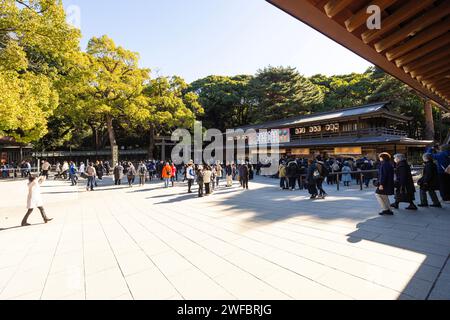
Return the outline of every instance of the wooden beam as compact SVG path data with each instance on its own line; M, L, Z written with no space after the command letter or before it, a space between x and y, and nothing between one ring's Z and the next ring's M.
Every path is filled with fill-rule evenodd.
M445 61L444 59L445 63L445 64L440 66L436 68L433 68L428 71L425 73L421 74L416 77L414 77L418 80L423 82L423 81L434 77L442 73L444 73L447 71L450 64L449 60Z
M448 65L433 71L435 72L431 72L425 76L425 75L418 76L417 79L423 83L427 83L432 82L436 80L438 80L450 73L449 71L450 67L450 65Z
M345 21L345 25L348 31L352 32L367 22L369 15L367 12L367 7L365 5L365 7L356 13L351 17ZM388 7L397 1L398 0L376 0L368 4L378 6L382 10L386 9Z
M443 78L441 79L436 81L432 83L425 84L425 87L429 88L429 89L433 87L433 88L437 88L441 85L448 83L449 79Z
M374 40L379 38L386 33L397 27L400 23L413 16L427 7L432 4L436 0L409 0L407 4L398 9L393 13L387 17L382 20L382 28L378 30L368 30L361 35L363 42L367 44Z
M374 64L389 74L395 77L423 95L433 100L440 105L443 110L449 110L449 102L433 93L416 80L399 68L393 63L389 62L384 55L378 54L374 48L365 44L361 39L353 34L348 32L345 27L338 22L331 19L325 14L321 8L317 8L314 4L307 0L265 0L270 3L330 38L348 49L358 55Z
M450 17L447 17L446 19L436 24L431 27L421 31L421 32L405 43L385 53L389 61L391 61L399 57L428 42L436 38L450 30ZM446 3L450 4L450 2Z
M421 17L411 22L396 32L381 40L374 45L374 46L378 53L384 51L390 48L409 37L416 34L431 25L438 21L450 13L450 2L447 1L438 6L426 13Z
M433 62L425 66L412 70L410 73L412 77L416 78L419 76L428 76L428 75L436 70L438 70L442 67L448 64L449 64L450 60L450 52L449 52L446 58Z
M324 7L325 12L327 16L331 18L335 16L345 9L345 8L353 2L353 0L330 0Z
M411 71L429 64L433 62L437 61L445 57L450 54L450 46L446 46L438 50L434 51L418 60L414 62L408 64L403 67L406 73L407 72L411 72Z
M446 33L448 34L443 35L421 47L408 54L401 57L395 60L396 66L400 67L408 63L416 60L427 54L444 46L450 43L450 33Z

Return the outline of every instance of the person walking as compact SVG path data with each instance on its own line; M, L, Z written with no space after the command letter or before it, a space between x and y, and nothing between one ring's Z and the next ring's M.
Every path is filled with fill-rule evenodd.
M223 169L220 163L221 162L217 162L215 169L216 184L216 188L219 188L220 180L222 179L223 175Z
M245 190L249 190L250 168L249 170L249 164L242 164L240 171L240 177L242 184L243 189Z
M417 210L418 208L414 203L416 190L412 176L411 169L410 165L407 162L406 157L402 154L395 154L394 157L394 161L396 165L395 170L395 176L396 178L394 184L396 189L395 198L395 202L391 206L392 208L399 209L399 205L401 202L410 203L406 210Z
M64 161L63 164L61 171L62 178L65 180L68 180L69 179L68 175L69 169L69 163L66 161Z
M369 185L372 178L372 173L368 172L364 172L363 175L363 182L366 188L369 188ZM373 167L370 161L369 160L365 160L363 164L361 166L361 170L364 171L368 171L373 170Z
M77 169L74 162L71 161L69 167L69 176L71 181L71 185L74 186L78 185L77 184L77 179L78 181L77 174Z
M323 183L328 176L329 172L324 162L322 162L322 159L319 155L316 159L316 164L317 172L313 173L316 181L316 185L319 192L318 198L323 199L325 199L328 194L327 194L323 188Z
M342 170L342 182L345 184L343 185L349 187L352 180L351 171L351 169L348 162L345 162L343 167Z
M97 176L99 180L103 180L103 177L105 170L104 166L102 161L97 161L96 168Z
M394 194L394 169L391 163L391 156L387 153L381 153L379 156L380 163L378 175L379 179L378 182L378 186L376 192L376 197L383 211L378 214L382 215L395 215L390 208L389 196Z
M85 173L85 169L86 169L85 165L82 161L79 168L79 170L80 174L84 174Z
M188 183L188 193L193 193L192 190L191 190L194 183L195 177L195 173L194 169L193 164L192 162L189 162L186 168L186 173L185 171L187 181Z
M47 180L49 176L49 172L51 168L51 167L50 163L46 160L44 161L43 161L41 169L42 171L41 175L45 177Z
M130 162L128 163L127 174L128 186L132 188L135 180L136 173L137 173L135 168L133 164Z
M437 166L434 162L431 154L424 154L423 157L424 164L425 164L422 177L419 179L418 184L420 187L420 194L421 202L417 207L429 207L427 196L427 192L431 197L433 203L430 207L443 208L436 194L436 190L439 190L439 183L438 170Z
M164 180L164 184L165 188L168 188L169 186L170 179L172 175L172 168L168 162L167 162L163 168L162 169L161 175L163 180Z
M205 192L206 196L209 196L211 193L211 185L212 171L210 166L208 165L207 164L203 173L203 181L205 188Z
M121 184L123 176L124 169L122 165L119 163L117 163L113 170L114 178L114 182L116 186Z
M282 162L279 166L279 172L280 186L280 190L286 190L288 189L288 185L286 179L286 167L284 162Z
M231 164L229 163L228 162L225 168L226 180L226 186L229 188L233 186L233 169Z
M433 158L437 162L438 176L440 188L440 193L441 197L444 202L450 202L450 145L447 144L440 147L440 151L436 145L434 148L431 148L426 152L431 154Z
M295 190L296 180L298 172L298 166L296 161L294 160L290 160L287 165L286 170L286 176L288 180L289 188L292 192L293 191Z
M46 216L45 210L43 206L43 200L41 194L40 185L47 179L43 175L38 178L30 175L28 185L27 208L28 210L24 217L22 221L21 226L28 226L30 225L27 221L29 217L35 208L38 208L45 223L52 221L53 219Z
M90 163L86 169L87 179L88 177L87 184L87 191L94 191L94 187L96 174L96 170L93 163Z
M172 187L174 187L176 178L177 176L177 172L178 172L177 168L173 162L171 165L171 178L170 176Z
M140 186L144 186L146 181L146 177L147 169L146 165L141 161L139 164L138 168L139 178L139 182Z
M307 174L306 181L308 187L308 191L311 196L310 199L312 200L317 198L318 192L316 183L315 174L317 175L318 173L316 164L312 159L308 160Z
M196 172L198 187L198 197L203 197L204 195L204 174L203 167L200 165L199 165Z

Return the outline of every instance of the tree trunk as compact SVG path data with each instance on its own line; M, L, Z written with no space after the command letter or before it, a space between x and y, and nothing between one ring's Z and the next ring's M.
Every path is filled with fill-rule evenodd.
M114 129L113 126L113 120L111 115L107 115L106 119L108 132L111 149L111 155L112 163L113 167L118 160L116 155L115 154L114 150L117 146Z
M155 141L155 129L153 125L151 127L150 125L149 136L149 145L148 154L148 158L154 160Z

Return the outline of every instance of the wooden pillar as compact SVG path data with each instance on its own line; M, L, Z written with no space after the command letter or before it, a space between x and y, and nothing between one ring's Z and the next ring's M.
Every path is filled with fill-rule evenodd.
M435 140L435 131L434 127L433 110L433 104L431 100L427 100L424 107L425 111L425 137L423 137L427 140Z

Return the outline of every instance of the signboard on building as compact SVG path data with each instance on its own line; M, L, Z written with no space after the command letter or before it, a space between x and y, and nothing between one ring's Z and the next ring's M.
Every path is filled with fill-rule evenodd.
M295 130L295 134L298 135L310 134L326 132L339 132L340 128L340 124L338 123L330 123L332 124L319 125L306 127L296 128Z
M337 155L362 155L362 147L338 147L334 149L334 154Z
M291 154L294 155L310 155L310 149L308 148L295 148L291 150Z
M286 153L286 149L278 149L274 148L276 149L265 149L251 150L251 154L264 154L262 155L269 154L284 154Z
M286 143L290 142L290 129L288 128L283 128L285 129L280 129L266 130L258 132L255 137L249 137L249 145L272 144L277 144Z

